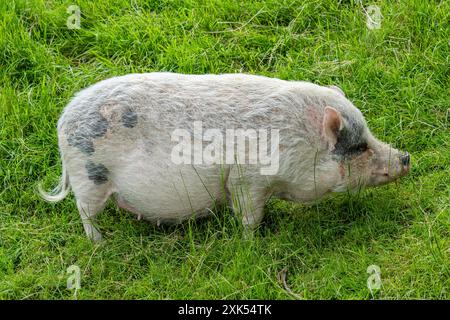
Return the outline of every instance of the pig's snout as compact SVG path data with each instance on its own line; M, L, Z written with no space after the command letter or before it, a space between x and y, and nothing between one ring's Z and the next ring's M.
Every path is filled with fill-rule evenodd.
M410 167L410 154L407 152L406 152L401 155L400 156L400 161L402 165L402 175L406 175L409 171Z
M389 181L388 182L395 180L398 178L405 176L409 172L411 159L410 154L407 152L402 152L398 151L397 160L392 162L389 159L389 162L391 162L388 166L387 172L385 172L386 176L387 176Z
M367 185L372 186L376 186L381 185L392 182L401 177L407 175L410 170L411 160L411 155L407 152L402 152L394 149L388 148L383 148L373 159L371 165L374 169L368 181Z
M409 167L410 161L410 156L408 152L405 152L404 154L400 156L400 158L401 162L404 167Z

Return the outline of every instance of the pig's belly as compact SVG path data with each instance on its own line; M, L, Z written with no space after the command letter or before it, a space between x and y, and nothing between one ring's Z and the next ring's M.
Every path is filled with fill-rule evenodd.
M224 189L221 185L220 177L211 170L196 171L190 166L179 167L140 165L134 165L121 168L112 173L112 180L118 205L150 221L166 223L177 223L194 216L203 216L208 214L219 201L223 199Z

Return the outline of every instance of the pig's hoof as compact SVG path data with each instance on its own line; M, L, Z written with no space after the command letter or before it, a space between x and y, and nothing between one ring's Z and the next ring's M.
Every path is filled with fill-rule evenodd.
M248 241L252 241L254 238L255 237L254 230L248 227L244 227L243 233L242 235L244 240Z
M89 234L88 237L93 243L97 244L102 242L103 238L100 232L96 230Z
M93 243L97 244L102 242L103 240L102 236L101 235L100 233L99 235L93 238L92 239Z

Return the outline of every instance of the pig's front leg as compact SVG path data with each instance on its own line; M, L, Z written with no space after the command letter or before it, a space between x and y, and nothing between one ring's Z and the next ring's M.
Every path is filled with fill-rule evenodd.
M264 215L264 209L265 203L268 198L266 188L257 187L251 184L241 183L236 183L229 187L229 202L234 212L241 220L246 231L250 231L256 228L262 220Z

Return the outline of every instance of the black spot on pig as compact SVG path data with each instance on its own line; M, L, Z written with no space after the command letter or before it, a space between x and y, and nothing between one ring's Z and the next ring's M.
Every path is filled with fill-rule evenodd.
M76 118L66 120L66 129L65 131L69 145L78 148L82 152L88 155L94 154L94 145L92 140L103 136L106 134L108 127L108 121L98 112L90 112L81 114Z
M123 125L128 128L132 128L136 126L138 121L138 117L136 112L130 108L128 108L123 112L121 120Z
M84 135L79 135L73 134L75 135L69 135L67 139L70 146L72 146L76 147L82 152L88 155L92 154L95 150L94 151L94 146L92 141Z
M88 174L88 177L92 182L93 180L94 184L99 185L107 182L108 180L107 176L109 172L107 168L102 164L96 164L91 161L88 161L85 166Z
M363 136L365 128L365 124L358 123L351 119L343 115L346 121L346 124L338 134L337 138L337 142L333 151L333 154L341 158L348 159L361 154L367 150L367 142Z
M92 124L91 129L92 127L91 136L94 138L102 137L106 134L108 127L108 123L106 119L101 114L97 112L98 113L93 113L95 114L95 118Z

